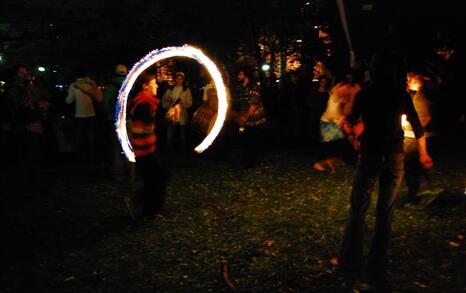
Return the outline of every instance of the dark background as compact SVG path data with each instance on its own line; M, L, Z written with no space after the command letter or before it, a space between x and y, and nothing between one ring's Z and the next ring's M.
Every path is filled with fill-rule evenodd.
M0 5L0 52L2 56L1 69L17 63L47 66L63 73L73 68L82 67L91 68L95 71L107 71L118 63L132 64L152 49L188 43L198 46L217 59L230 64L236 60L238 48L242 46L253 49L248 52L253 53L260 35L273 34L277 36L284 47L290 39L303 38L302 50L307 54L316 56L321 53L315 33L311 28L317 24L327 24L334 41L335 60L346 60L347 49L335 1L315 0L259 1L246 1L180 0L174 1L152 0L91 1L79 0L3 0ZM464 24L465 4L461 1L398 1L357 0L346 1L348 21L354 45L359 57L368 54L377 47L386 44L396 47L409 56L422 56L430 54L434 46L451 44L461 49Z

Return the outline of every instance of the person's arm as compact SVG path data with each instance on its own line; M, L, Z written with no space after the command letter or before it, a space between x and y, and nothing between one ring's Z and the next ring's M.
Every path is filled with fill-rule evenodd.
M427 151L427 147L426 138L424 134L423 136L417 139L418 146L419 160L419 161L425 169L431 169L433 166L433 161Z
M190 108L192 105L192 95L190 89L186 89L185 93L186 94L182 95L180 102L181 107L185 109Z
M215 110L216 109L218 108L218 100L217 93L215 88L209 88L208 90L207 88L206 95L207 99L204 102Z
M248 96L248 104L249 102L248 112L244 115L243 115L239 118L239 122L240 126L244 126L247 122L248 121L250 116L254 114L258 107L261 102L260 100L261 98L259 90L257 86L255 86L249 91Z
M103 94L101 89L95 84L93 86L94 88L95 96L94 98L95 102L100 103L103 101Z
M168 89L164 94L162 98L162 107L166 109L170 107L172 103L171 99L172 95L172 90L170 89Z
M74 84L71 84L68 89L68 94L66 98L66 103L69 104L73 103L75 100L75 90L76 90L74 86Z
M431 169L433 166L433 161L428 153L427 148L426 138L421 124L417 113L414 107L412 100L408 95L406 99L406 107L405 112L406 110L407 119L410 123L414 133L417 140L419 157L419 161L425 169Z
M362 103L363 95L359 93L358 92L354 98L351 109L347 115L346 116L346 123L351 127L358 122L361 115L361 107Z
M153 123L153 119L151 115L150 108L143 104L140 104L140 105L136 107L132 116L132 121L140 121L144 123L144 124L148 124Z

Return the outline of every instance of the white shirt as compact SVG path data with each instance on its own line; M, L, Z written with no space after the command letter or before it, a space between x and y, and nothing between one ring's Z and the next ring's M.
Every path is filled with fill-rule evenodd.
M95 94L95 97L98 103L102 100L102 95L101 91L97 87L94 82L87 78L79 79L75 82L71 84L68 90L68 94L65 101L69 104L75 102L75 117L82 118L87 118L96 116L92 97L86 93L91 93ZM79 89L82 88L83 90Z
M181 107L181 111L179 125L185 125L189 124L189 118L187 110L189 108L192 106L192 97L191 92L189 88L183 91L183 87L176 86L172 89L168 89L164 95L162 99L162 106L167 109L174 105L179 97L179 104Z

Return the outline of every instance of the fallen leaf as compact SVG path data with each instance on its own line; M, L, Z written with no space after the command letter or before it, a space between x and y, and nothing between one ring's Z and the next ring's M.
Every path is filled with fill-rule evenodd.
M64 278L64 282L68 282L74 280L75 280L75 276L71 276L69 277L65 279Z
M335 267L338 266L338 260L337 258L333 258L329 260L330 265L335 266Z
M228 266L227 262L224 263L223 272L223 276L225 281L230 288L234 290L236 289L235 285L233 283L230 279L228 270Z
M274 240L265 240L264 243L267 244L265 245L269 247L273 245L275 242Z
M422 283L418 282L413 282L413 284L421 288L428 288L428 286Z

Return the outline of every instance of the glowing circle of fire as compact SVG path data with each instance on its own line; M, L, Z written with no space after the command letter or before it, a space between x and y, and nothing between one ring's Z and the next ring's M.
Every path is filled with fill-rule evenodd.
M135 64L128 74L121 87L118 95L115 115L116 121L115 125L117 134L123 150L129 161L135 162L135 156L127 133L126 122L127 99L131 89L140 74L155 63L163 59L174 57L186 57L194 59L206 67L215 84L218 98L218 112L216 120L211 130L201 143L195 149L196 153L201 153L211 145L219 133L223 125L228 107L227 96L226 91L221 74L215 64L200 50L191 46L186 45L179 47L168 47L161 49L152 51Z

